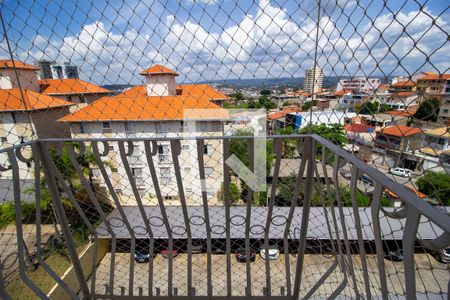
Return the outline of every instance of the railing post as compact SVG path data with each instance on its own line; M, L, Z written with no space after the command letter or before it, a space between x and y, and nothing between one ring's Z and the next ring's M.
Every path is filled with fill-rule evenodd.
M416 299L415 263L414 258L414 246L415 242L420 219L420 212L415 208L409 205L407 207L407 213L405 226L402 243L404 258L405 287L406 293L406 297L408 300L412 299Z
M307 234L309 219L309 213L310 209L313 186L313 180L316 152L315 140L309 136L308 139L305 139L305 144L304 151L302 159L307 159L307 164L308 162L306 173L305 188L303 200L303 204L301 226L300 235L295 278L293 295L292 296L293 299L298 299L300 291L301 283L301 279L303 271L303 267L305 251L305 246Z

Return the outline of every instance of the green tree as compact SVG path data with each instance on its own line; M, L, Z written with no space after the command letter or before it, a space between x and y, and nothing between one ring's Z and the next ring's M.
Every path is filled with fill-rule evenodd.
M267 89L262 90L260 91L260 95L267 97L269 97L271 95L271 91Z
M286 158L291 159L295 157L297 153L296 148L297 150L297 139L293 138L291 138L285 137L287 138L283 138L282 155L283 158ZM276 130L276 134L281 135L291 135L295 133L295 132L292 126L289 126L284 128Z
M304 102L302 106L302 110L310 110L313 105L313 101L307 101L305 102Z
M230 200L231 204L235 204L240 198L241 192L237 184L233 182L230 182ZM222 183L220 192L219 193L219 198L223 203L224 201L224 183Z
M435 98L430 98L432 99L425 100L420 103L419 107L414 116L417 119L419 119L427 121L433 121L433 122L437 121L438 116L439 112L440 102L439 100Z
M432 198L436 199L439 203L448 206L450 205L450 176L449 174L442 172L428 171L417 180L417 185L420 192L425 194Z
M228 95L229 97L234 98L237 100L243 100L244 98L244 94L243 96L242 92L239 91Z

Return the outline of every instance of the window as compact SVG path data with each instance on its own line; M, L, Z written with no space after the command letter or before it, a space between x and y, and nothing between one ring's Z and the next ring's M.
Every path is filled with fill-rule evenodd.
M79 102L82 103L86 103L86 100L84 95L79 95Z
M105 129L110 129L111 127L111 123L109 122L103 122L102 124L102 128Z
M185 189L186 193L192 193L193 192L193 188L191 187L186 187Z
M7 137L1 137L1 143L6 143L7 141Z
M143 168L132 168L132 172L136 185L138 185L138 186L143 184L142 169Z
M449 109L444 109L443 111L446 115L449 111Z
M83 123L80 123L79 125L80 133L86 133L85 127Z
M205 144L204 147L204 154L209 155L211 156L213 151L212 145L208 144Z
M169 145L158 145L158 158L160 163L165 163L170 162L169 151Z
M135 124L132 122L127 121L129 122L124 122L125 131L127 132L131 132L135 131Z
M68 96L67 95L66 100L71 102L72 100L72 96Z
M113 145L109 145L108 147L109 151L114 151L114 146Z
M183 144L182 146L182 150L188 151L190 147L189 148L189 144Z
M122 189L118 188L116 188L115 191L117 194L122 194Z
M211 176L213 172L213 168L211 167L206 167L204 168L205 176L206 177L207 177Z
M138 191L139 196L141 197L145 197L146 193L146 189L142 188L139 188Z
M171 179L171 172L170 168L166 167L162 168L160 168L161 179L161 183L163 184L167 184L170 183Z

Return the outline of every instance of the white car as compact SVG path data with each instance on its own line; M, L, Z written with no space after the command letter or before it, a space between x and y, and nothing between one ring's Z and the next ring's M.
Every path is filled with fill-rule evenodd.
M277 247L275 246L270 246L269 244L268 251L268 259L271 260L275 260L279 258L279 255L280 253ZM260 248L260 256L262 259L266 259L266 255L265 248L264 246Z
M397 168L392 168L390 169L390 173L397 176L406 177L411 177L411 173L410 170L404 168L396 167Z

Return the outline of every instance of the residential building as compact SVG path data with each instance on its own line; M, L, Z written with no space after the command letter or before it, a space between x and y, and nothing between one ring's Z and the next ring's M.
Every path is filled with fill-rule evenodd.
M164 66L156 65L140 73L145 77L145 84L134 87L118 95L104 97L59 120L70 124L72 136L76 138L109 138L126 137L149 138L154 137L219 136L223 136L223 120L228 119L228 112L213 102L214 99L223 99L227 97L207 85L177 85L176 80L177 73ZM197 144L191 140L182 143L179 159L184 182L186 198L191 205L201 204L201 185L199 181L199 169L197 157ZM158 143L154 162L160 178L161 192L165 200L179 201L172 155L172 144L168 140ZM206 140L203 151L208 196L210 201L216 201L223 175L222 154L222 140ZM139 191L145 203L156 203L155 192L148 168L143 167L147 164L147 158L144 153L144 142L134 144L129 160ZM122 200L129 205L135 204L134 193L128 184L127 175L116 145L110 145L108 158L114 170L111 174L111 179L117 192L122 195ZM94 170L94 174L98 174L99 170ZM196 126L188 126L193 122Z
M354 77L350 78L340 79L337 85L336 91L347 90L349 90L355 92L363 92L370 93L377 89L380 84L381 84L381 80L378 78L356 77Z
M417 90L421 92L422 95L431 97L432 96L440 98L445 95L450 93L450 74L436 74L430 73L432 74L425 75L417 79Z
M347 110L354 111L356 105L358 105L364 102L369 100L368 94L361 92L357 92L345 90L342 90L335 93L335 95L339 97L338 100L338 105L339 107Z
M315 93L321 90L322 89L323 81L323 72L321 68L317 67L313 68L310 68L305 71L304 84L304 90L309 93Z
M284 108L280 111L272 113L267 115L267 128L270 134L271 133L275 133L278 129L282 129L290 125L293 125L286 122L286 115L293 112L300 112L303 110L295 106L291 106L293 107L288 107Z
M449 127L441 127L434 129L425 131L424 134L423 147L428 148L432 151L433 151L437 154L439 154L444 151L450 150L450 131Z
M403 92L415 92L416 88L416 82L415 82L411 80L405 80L403 81L396 81L396 82L391 84L390 89L390 90L392 93Z
M48 79L39 81L40 90L43 94L69 101L73 103L85 103L89 104L102 97L112 94L112 92L106 89L94 84L78 79L73 78L71 79Z
M300 129L311 124L323 124L328 125L337 124L346 125L351 123L351 118L356 116L356 113L348 112L347 113L340 111L314 111L310 112L302 112L288 113L286 116L286 122L293 125L296 132Z
M419 97L418 96L415 92L409 91L397 91L399 92L394 92L390 94L390 95L386 100L386 101L382 103L391 107L392 109L397 110L408 110L409 108L418 104Z
M13 89L20 88L32 91L39 92L39 87L38 80L36 76L36 72L39 68L19 61L5 60L0 60L0 89Z
M62 65L58 64L54 61L45 60L41 60L37 62L40 71L39 75L41 79L79 79L79 75L78 66L70 64L70 62L65 62Z
M393 125L381 129L376 132L376 136L374 141L376 146L382 148L390 150L405 151L414 151L420 149L422 146L422 129L418 128L401 125Z

